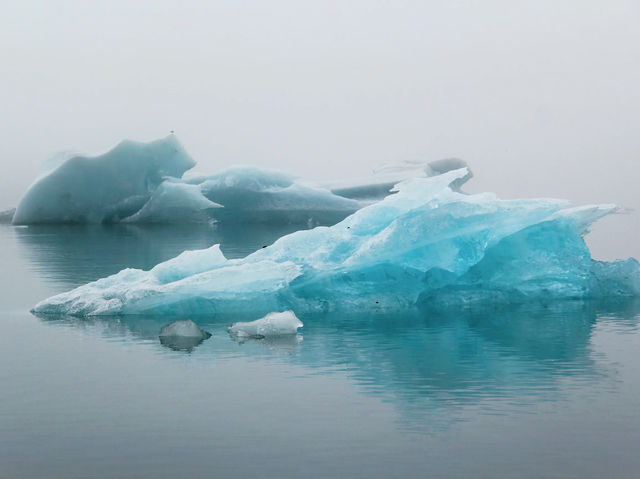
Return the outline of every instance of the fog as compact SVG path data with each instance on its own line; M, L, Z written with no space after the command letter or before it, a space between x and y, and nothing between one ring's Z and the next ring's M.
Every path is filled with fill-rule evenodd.
M287 170L309 178L328 178L366 173L377 165L406 159L460 157L469 162L476 176L467 190L498 192L502 197L552 196L569 198L576 203L613 202L631 209L640 209L640 133L640 4L637 0L441 1L207 1L197 2L112 0L108 2L0 0L0 105L1 139L0 210L14 206L35 176L44 158L67 148L89 153L104 151L123 139L150 140L174 132L199 164L197 170L212 172L238 162ZM634 212L603 220L589 238L595 256L605 258L639 256L640 213Z

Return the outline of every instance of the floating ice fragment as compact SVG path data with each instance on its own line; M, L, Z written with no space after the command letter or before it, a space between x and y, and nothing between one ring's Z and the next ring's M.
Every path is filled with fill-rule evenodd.
M228 332L233 336L240 338L270 338L297 334L298 328L303 327L303 323L297 318L292 310L281 312L272 312L260 319L249 322L238 322L233 324L228 328Z
M162 337L184 337L204 339L211 337L211 334L203 330L195 323L191 320L179 320L164 326L160 331L159 336Z
M210 333L201 329L191 320L179 320L164 326L159 333L160 343L174 350L185 351L190 351L207 339L211 337Z

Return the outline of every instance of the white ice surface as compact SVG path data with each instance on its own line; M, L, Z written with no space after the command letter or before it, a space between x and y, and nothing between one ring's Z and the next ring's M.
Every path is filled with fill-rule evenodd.
M237 322L233 324L228 328L228 332L235 337L268 338L297 334L298 328L303 327L303 323L299 320L292 310L281 312L272 312L257 320L249 322Z

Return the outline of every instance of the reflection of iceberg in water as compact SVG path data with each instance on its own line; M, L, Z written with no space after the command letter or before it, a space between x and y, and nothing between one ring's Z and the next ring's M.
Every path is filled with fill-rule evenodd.
M26 258L44 277L55 281L57 285L66 288L73 287L114 273L128 267L150 269L157 264L179 255L183 250L203 249L219 242L226 257L234 258L242 257L273 242L283 235L296 231L299 227L292 225L230 225L186 224L178 226L166 225L139 225L109 224L105 225L34 225L16 228L15 232L20 244L26 251Z
M593 355L591 339L596 325L602 321L615 321L628 328L637 328L640 305L635 303L609 305L576 301L556 303L553 308L522 308L506 310L481 310L437 314L414 311L406 314L384 315L353 314L349 315L315 314L300 316L305 324L304 342L294 335L295 341L278 342L250 341L239 347L226 333L227 325L237 319L251 319L227 316L200 323L201 327L213 333L213 337L198 347L195 358L204 361L240 355L271 361L290 361L292 365L305 368L308 374L344 374L362 390L394 405L406 427L425 428L453 420L459 408L485 401L506 403L505 408L560 399L568 382L575 381L582 383L599 380L602 366ZM54 323L63 322L111 336L119 336L144 342L155 340L159 327L166 322L166 317L123 317L82 319L53 317L43 318Z

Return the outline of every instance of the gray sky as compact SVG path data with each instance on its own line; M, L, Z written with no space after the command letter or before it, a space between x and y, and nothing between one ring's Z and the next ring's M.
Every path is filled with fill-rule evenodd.
M640 210L640 27L639 0L433 1L302 1L122 1L0 0L0 122L2 127L0 209L14 207L46 157L59 150L74 149L89 153L104 151L122 139L152 140L173 130L199 164L198 170L212 172L235 163L249 163L287 170L314 179L366 173L377 165L404 159L458 157L468 160L476 174L469 191L493 190L504 197L535 196L567 197L577 203L614 202ZM640 256L640 213L605 219L589 239L597 257Z

